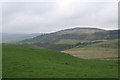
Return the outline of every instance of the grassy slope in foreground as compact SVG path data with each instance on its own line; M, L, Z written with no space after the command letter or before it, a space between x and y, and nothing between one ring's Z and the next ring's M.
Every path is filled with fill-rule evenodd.
M118 46L118 39L114 39L116 40L110 40L100 43L89 45L85 47L81 48L73 48L68 50L62 51L68 53L74 56L85 59L116 59L118 56L118 49L119 51Z
M72 56L68 54L65 54L63 53L50 50L42 49L29 48L13 47L3 47L3 78L117 78L118 70L117 66L117 61L112 61L88 60L80 59ZM69 64L65 64L66 61Z

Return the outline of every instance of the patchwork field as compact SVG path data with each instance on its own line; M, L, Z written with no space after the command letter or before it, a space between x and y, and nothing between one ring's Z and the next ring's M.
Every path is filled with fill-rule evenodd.
M69 49L61 52L64 52L72 55L80 58L87 59L108 59L117 60L118 58L118 49L119 51L118 43L118 39L114 40L110 40L100 43L90 45L80 48L80 47Z
M87 59L117 59L118 57L118 49L112 49L98 48L74 48L76 49L72 49L64 51L63 52L67 53L80 58Z
M118 76L118 62L114 60L87 60L78 58L64 53L51 50L45 49L28 48L16 47L3 47L3 66L2 64L3 70L3 78L117 78Z

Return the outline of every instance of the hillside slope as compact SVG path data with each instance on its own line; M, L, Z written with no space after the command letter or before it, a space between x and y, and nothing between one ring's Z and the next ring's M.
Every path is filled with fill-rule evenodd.
M118 31L120 30L114 30L108 31L110 30L104 30L96 28L74 28L70 29L62 30L60 31L48 34L41 35L33 38L31 39L27 39L20 42L24 43L28 43L32 42L33 44L33 42L37 43L35 42L46 43L55 43L60 41L61 40L66 39L70 40L68 39L81 40L97 40L101 39L105 40L114 39L118 38Z
M3 66L2 64L3 70L3 78L117 78L118 76L118 68L117 61L110 61L88 60L80 59L72 56L68 54L63 53L50 50L44 49L27 48L17 47L3 47Z
M109 48L118 49L120 44L120 39L115 39L111 40L107 40L101 43L89 45L85 47L96 47L105 48Z
M117 60L118 58L118 54L119 46L118 48L119 44L118 45L119 41L118 43L119 39L114 39L116 40L108 40L100 43L94 44L90 44L89 46L89 44L83 47L80 46L80 45L77 47L63 51L64 52L72 55L80 58L87 59L112 59Z
M106 30L95 28L73 28L71 29L67 29L59 31L53 33L45 34L35 37L31 39L27 39L20 42L21 43L31 43L29 44L33 43L32 44L38 47L42 47L44 48L56 50L61 51L75 47L80 43L83 43L84 42L83 46L86 46L86 44L93 44L93 40L94 41L97 43L98 42L102 42L106 40L118 39L119 38L118 36L119 30Z

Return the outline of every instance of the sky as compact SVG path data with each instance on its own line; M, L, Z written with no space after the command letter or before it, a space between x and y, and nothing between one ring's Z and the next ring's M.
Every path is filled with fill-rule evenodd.
M64 29L72 28L77 27L89 27L100 28L110 30L117 29L118 27L118 4L117 0L111 0L107 1L98 0L98 2L93 0L92 1L88 0L43 0L35 1L30 0L25 2L22 0L12 0L8 2L8 0L3 0L5 1L1 1L0 5L0 14L2 18L0 21L2 21L2 23L0 23L1 26L2 24L2 32L7 33L48 33L58 31Z

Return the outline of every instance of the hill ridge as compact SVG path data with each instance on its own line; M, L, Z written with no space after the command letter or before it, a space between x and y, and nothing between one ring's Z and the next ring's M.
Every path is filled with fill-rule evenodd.
M35 38L27 39L20 42L26 43L29 42L40 42L44 43L48 42L53 43L62 39L69 39L84 40L91 40L106 39L116 39L118 34L118 30L105 30L97 28L70 28L72 29L67 29L58 31L56 32L44 34L34 37Z

